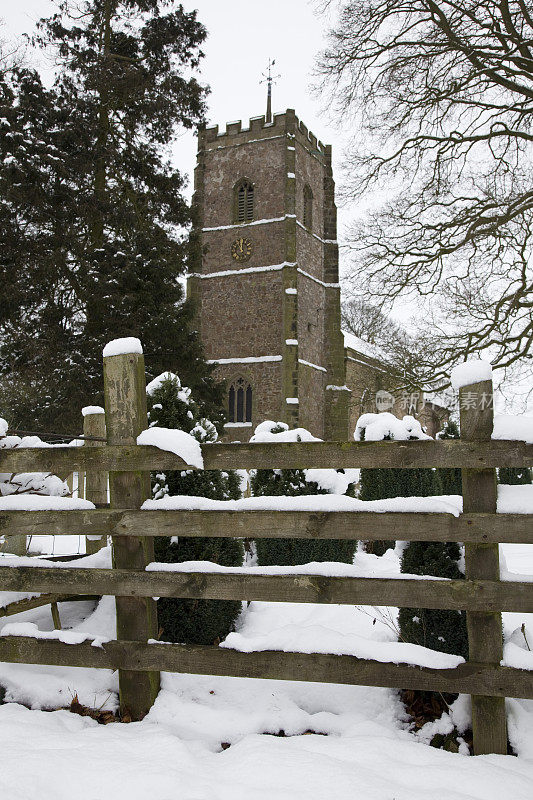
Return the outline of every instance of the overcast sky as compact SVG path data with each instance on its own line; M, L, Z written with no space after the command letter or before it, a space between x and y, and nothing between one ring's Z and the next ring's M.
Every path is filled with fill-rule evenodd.
M277 59L273 72L281 75L273 89L273 111L278 112L294 107L298 115L323 142L332 144L337 163L341 156L340 134L325 114L321 114L321 102L309 92L316 55L323 45L324 17L315 15L316 0L198 0L181 0L186 10L197 9L199 19L208 29L208 38L204 46L205 56L202 65L201 80L211 87L208 116L210 122L223 128L226 122L263 114L266 107L266 86L260 82L269 58ZM52 14L55 6L50 0L11 0L8 6L0 10L0 17L5 20L5 33L9 35L32 31L38 18ZM182 171L191 174L195 163L196 142L192 133L186 132L180 138L175 149L177 165Z
M323 106L328 104L315 96L311 90L317 54L324 45L324 37L329 18L315 13L318 0L182 0L182 4L187 11L197 8L199 20L207 27L208 38L203 47L205 57L202 62L200 81L210 86L211 92L208 99L208 124L218 124L223 130L226 122L260 115L266 111L266 85L260 82L270 57L277 60L272 74L281 75L273 88L273 113L281 112L288 108L295 108L297 114L322 142L333 146L333 163L336 180L340 180L339 168L347 134L339 130ZM32 32L38 20L55 12L53 0L10 0L8 6L6 0L0 11L0 18L5 21L4 38ZM196 161L196 139L193 132L185 131L180 134L173 148L176 166L189 176L189 198L192 191L192 175ZM344 227L353 215L354 209L340 209L339 214L339 239L342 244ZM50 68L42 55L33 54L32 59L38 59L41 72ZM340 247L341 274L347 269Z

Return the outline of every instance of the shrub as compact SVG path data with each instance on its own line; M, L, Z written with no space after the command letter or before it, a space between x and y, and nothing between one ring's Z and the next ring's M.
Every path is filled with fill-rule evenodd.
M167 641L198 644L213 644L224 638L233 628L241 609L241 603L237 601L228 601L174 598L160 598L157 602L158 621L161 638ZM148 413L150 425L180 429L190 433L200 441L215 441L218 435L215 426L208 420L199 416L200 410L192 398L188 387L182 387L178 377L169 372L152 381L147 388ZM154 498L158 499L166 495L180 495L199 496L222 500L240 498L240 481L236 472L189 470L152 474L152 490ZM172 539L168 537L158 537L155 541L155 556L157 561L170 563L205 560L228 566L241 566L243 561L243 543L238 539L180 537L177 530L178 536Z
M498 469L498 479L500 484L515 485L523 485L532 483L531 469L527 467L518 468L510 467Z
M324 495L333 492L346 494L353 493L352 475L348 471L283 469L281 470L258 470L251 476L251 491L253 496L281 496ZM357 543L353 540L263 539L258 539L256 543L258 565L297 565L317 561L336 561L352 563ZM251 441L290 441L313 440L311 434L304 429L289 430L287 424L267 421L258 425Z
M413 469L361 468L359 499L368 501L399 497L420 496L433 496L441 493L439 478L436 470L420 468ZM401 420L388 413L366 414L359 418L356 426L355 439L362 441L366 440L368 426L373 426L371 433L373 439L391 440L398 439L406 440L428 438L423 432L420 425L414 418L407 416ZM376 540L366 543L366 551L382 556L387 550L395 545L395 541Z
M460 468L440 468L437 470L441 484L441 493L444 495L462 495L462 480ZM460 435L458 425L453 421L448 421L441 432L436 437L441 440L454 439L459 439Z
M400 608L398 620L402 641L415 643L440 652L456 654L468 658L468 645L465 612L433 609ZM444 578L459 579L464 577L459 568L460 548L456 542L410 542L402 554L401 572L422 575L431 575Z

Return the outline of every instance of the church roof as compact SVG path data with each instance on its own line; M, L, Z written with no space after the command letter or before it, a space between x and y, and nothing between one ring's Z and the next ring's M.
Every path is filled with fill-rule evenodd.
M364 340L352 333L344 330L342 332L344 339L344 346L364 356L374 359L378 361L387 363L388 359L386 353L379 347Z

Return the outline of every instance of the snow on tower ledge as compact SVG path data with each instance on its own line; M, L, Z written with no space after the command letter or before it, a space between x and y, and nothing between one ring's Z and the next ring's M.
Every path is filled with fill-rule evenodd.
M126 337L113 340L106 344L103 350L103 357L125 354L142 354L143 352L141 341L135 337Z
M451 372L451 379L452 387L456 390L468 385L481 382L492 379L492 369L490 363L479 359L471 359L454 367Z

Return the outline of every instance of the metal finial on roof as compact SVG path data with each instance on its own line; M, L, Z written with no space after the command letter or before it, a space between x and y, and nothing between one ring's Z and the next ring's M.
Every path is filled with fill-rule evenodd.
M266 122L268 123L272 122L272 108L271 104L272 84L276 82L282 75L272 75L272 67L276 64L275 59L271 60L270 57L268 61L267 72L262 74L264 79L260 81L260 84L267 82L267 99Z

